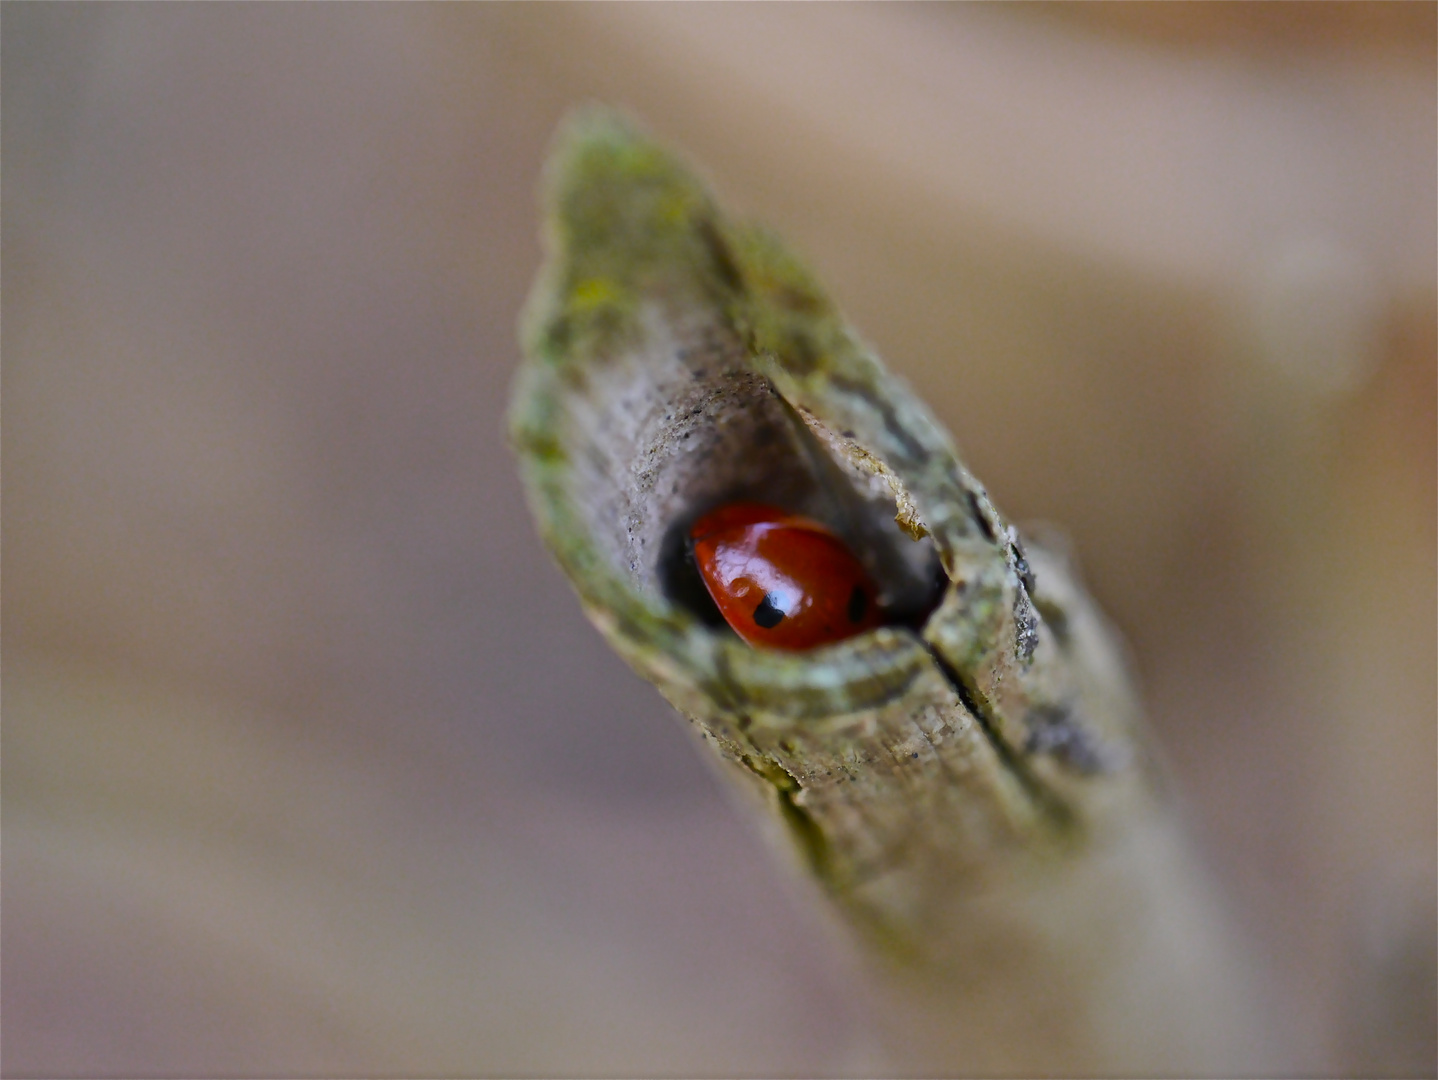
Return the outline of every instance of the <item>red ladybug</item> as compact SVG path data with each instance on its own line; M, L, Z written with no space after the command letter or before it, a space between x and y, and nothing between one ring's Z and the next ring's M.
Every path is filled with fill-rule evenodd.
M768 505L738 501L715 510L698 519L689 532L695 562L708 591L729 625L750 645L797 651L839 641L882 624L875 588L864 568L838 537L816 521Z

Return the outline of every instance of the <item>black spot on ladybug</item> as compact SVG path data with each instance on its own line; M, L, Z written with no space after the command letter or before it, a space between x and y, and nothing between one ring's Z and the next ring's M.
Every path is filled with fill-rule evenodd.
M863 618L868 608L868 598L862 586L855 584L851 592L847 607L847 615L850 623L859 623Z
M763 629L771 629L778 625L785 617L785 612L777 605L778 598L772 593L766 593L763 599L754 612L753 617L755 623Z

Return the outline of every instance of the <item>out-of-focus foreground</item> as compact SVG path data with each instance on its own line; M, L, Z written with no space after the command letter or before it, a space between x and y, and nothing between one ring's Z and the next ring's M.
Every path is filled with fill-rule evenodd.
M1435 1063L1435 265L1434 6L545 6L444 7L6 6L3 45L4 1070L7 1074L422 1073L873 1073L885 1060L848 973L715 787L665 705L605 649L533 537L502 431L517 312L539 258L533 191L548 136L567 107L591 97L621 103L704 165L727 200L776 226L808 256L859 326L948 423L971 465L1009 514L1063 525L1095 591L1127 635L1193 831L1265 976L1276 1053L1288 1072L1431 1073Z

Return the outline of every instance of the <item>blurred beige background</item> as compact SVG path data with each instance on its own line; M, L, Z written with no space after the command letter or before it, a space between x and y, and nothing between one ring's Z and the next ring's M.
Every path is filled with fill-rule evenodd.
M873 1074L884 1066L861 996L660 701L592 633L532 534L502 432L517 313L539 259L533 190L549 133L568 106L593 97L623 104L702 163L727 201L779 227L811 260L882 354L929 399L1008 513L1065 527L1095 591L1128 636L1192 831L1266 977L1276 1045L1289 1072L1431 1072L1434 1066L1435 780L1435 30L1433 5L992 6L9 6L3 36L3 568L4 1070L7 1075L591 1074Z

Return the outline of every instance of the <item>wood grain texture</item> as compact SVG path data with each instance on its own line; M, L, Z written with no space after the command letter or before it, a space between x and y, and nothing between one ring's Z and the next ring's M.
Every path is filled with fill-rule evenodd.
M847 325L803 265L763 229L728 220L693 173L621 116L593 109L575 116L560 134L546 181L547 260L524 320L525 353L511 408L512 438L539 528L598 629L692 723L734 781L866 957L890 1017L900 1064L972 1071L1216 1071L1257 1058L1245 982L1164 800L1120 647L1062 555L1020 537L964 466L943 429ZM754 650L711 620L683 586L682 543L689 521L728 499L761 497L820 519L848 541L873 574L897 624L801 655Z

